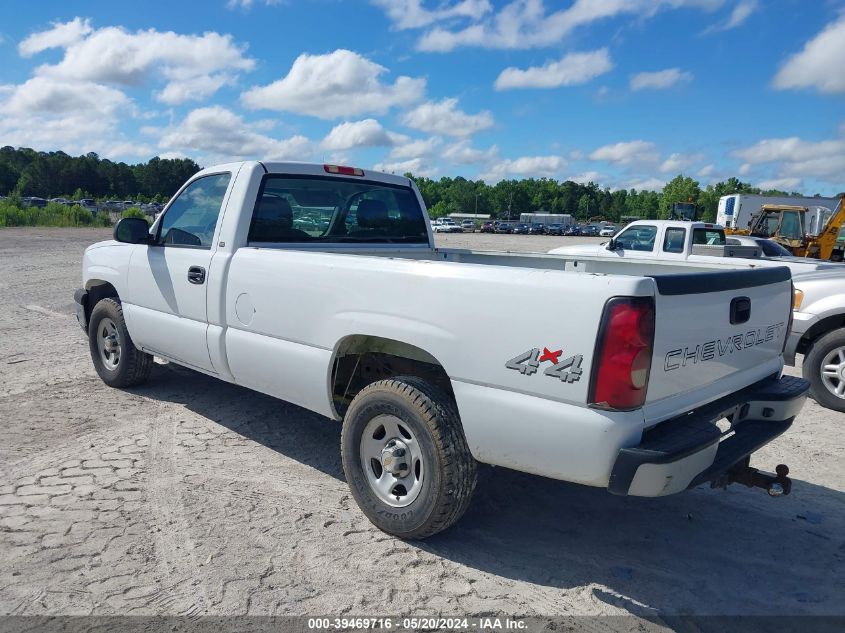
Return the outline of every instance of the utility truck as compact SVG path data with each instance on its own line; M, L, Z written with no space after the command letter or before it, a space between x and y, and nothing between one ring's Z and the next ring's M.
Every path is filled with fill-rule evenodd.
M807 381L782 375L782 350L790 325L792 291L788 268L722 271L700 264L655 261L632 265L602 259L435 248L425 205L412 179L352 167L293 163L240 162L207 168L190 178L150 228L143 219L121 219L111 239L85 249L81 288L75 294L78 319L87 336L94 368L106 384L122 389L148 380L154 356L293 403L342 423L340 451L347 482L360 509L380 529L403 538L423 538L449 527L465 512L476 483L477 461L606 489L616 495L663 496L708 483L720 487L736 482L765 489L774 496L790 492L786 466L767 474L750 466L750 455L788 429L806 399ZM301 229L296 219L317 215L329 220Z

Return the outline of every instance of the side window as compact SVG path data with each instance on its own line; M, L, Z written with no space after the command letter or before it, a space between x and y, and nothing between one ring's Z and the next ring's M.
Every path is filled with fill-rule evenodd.
M189 184L171 204L160 223L158 243L167 246L185 246L210 249L225 194L231 178L230 172L202 177Z
M663 251L671 253L682 253L684 249L685 234L686 232L685 228L674 227L670 227L666 229L663 245Z
M620 234L616 241L623 249L637 251L653 251L657 230L656 226L647 226L639 225L627 229Z

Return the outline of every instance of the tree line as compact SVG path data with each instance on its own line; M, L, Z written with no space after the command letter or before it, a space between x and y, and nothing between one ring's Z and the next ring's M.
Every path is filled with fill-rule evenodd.
M443 177L437 180L405 174L416 181L432 217L438 217L453 213L485 213L497 218L518 219L521 213L568 213L581 222L597 217L616 222L625 216L648 218L666 218L673 202L694 202L700 206L703 220L714 221L720 196L736 193L775 195L791 195L780 190L762 190L734 177L705 187L691 177L679 175L665 185L663 191L611 189L592 182L585 184L548 178L532 178L503 180L491 186L480 180L475 181L460 177ZM147 162L132 165L101 158L95 153L74 157L62 152L37 152L31 148L0 147L0 195L88 198L114 198L153 202L166 202L189 177L199 171L200 166L191 159L162 159L156 156Z
M666 184L662 192L631 189L612 190L592 182L582 184L567 180L562 182L549 178L529 178L518 180L503 180L492 186L480 180L474 181L459 177L455 178L443 177L438 180L405 174L417 183L432 217L439 217L453 213L484 213L500 219L510 218L518 220L521 213L552 213L569 214L581 222L597 217L615 222L626 216L654 219L669 217L672 204L678 202L693 202L700 206L702 221L715 221L719 197L735 193L773 195L804 195L798 192L786 192L778 190L762 190L734 177L702 188L700 183L691 177L679 175Z
M29 148L15 148L7 146L0 148L0 195L33 196L41 197L110 198L141 200L149 202L166 202L186 180L201 168L191 159L163 159L156 157L147 162L132 165L100 158L95 152L75 157L62 152L38 152Z

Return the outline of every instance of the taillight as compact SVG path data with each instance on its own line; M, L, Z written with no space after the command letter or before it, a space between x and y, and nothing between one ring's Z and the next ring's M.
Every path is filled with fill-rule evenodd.
M654 300L650 297L614 297L606 303L602 317L591 377L589 403L597 408L627 410L641 407L645 401L652 356L654 335Z
M781 354L785 354L786 347L790 337L794 320L794 311L799 310L804 296L803 291L796 289L792 280L790 283L792 298L792 308L789 313L786 332Z
M333 165L325 164L324 169L327 173L352 176L364 176L364 173L362 169L348 166Z

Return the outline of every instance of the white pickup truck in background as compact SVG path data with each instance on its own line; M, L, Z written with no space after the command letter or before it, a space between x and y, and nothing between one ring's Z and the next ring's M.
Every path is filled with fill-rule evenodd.
M789 269L720 270L699 263L650 261L633 265L593 258L436 249L422 198L408 178L332 165L243 162L205 168L184 185L150 228L142 219L123 219L115 228L114 239L89 246L83 256L82 287L74 294L95 369L107 385L125 387L148 379L154 356L283 399L342 422L341 455L347 480L360 509L382 530L406 538L423 538L448 527L464 513L475 485L477 461L607 489L618 495L657 496L671 494L708 482L719 487L735 482L767 489L772 496L790 492L786 467L771 475L749 467L750 454L788 429L806 399L807 381L781 375L793 299Z
M708 223L668 220L641 220L630 223L607 243L569 246L554 249L549 252L570 257L580 255L628 261L635 266L644 260L656 259L705 263L727 269L787 266L792 272L795 295L792 327L784 352L786 362L794 366L797 354L803 354L802 374L811 384L811 396L823 406L839 411L845 411L845 264L790 256L768 257L764 250L774 247L784 251L777 243L755 238L726 236L721 226Z

